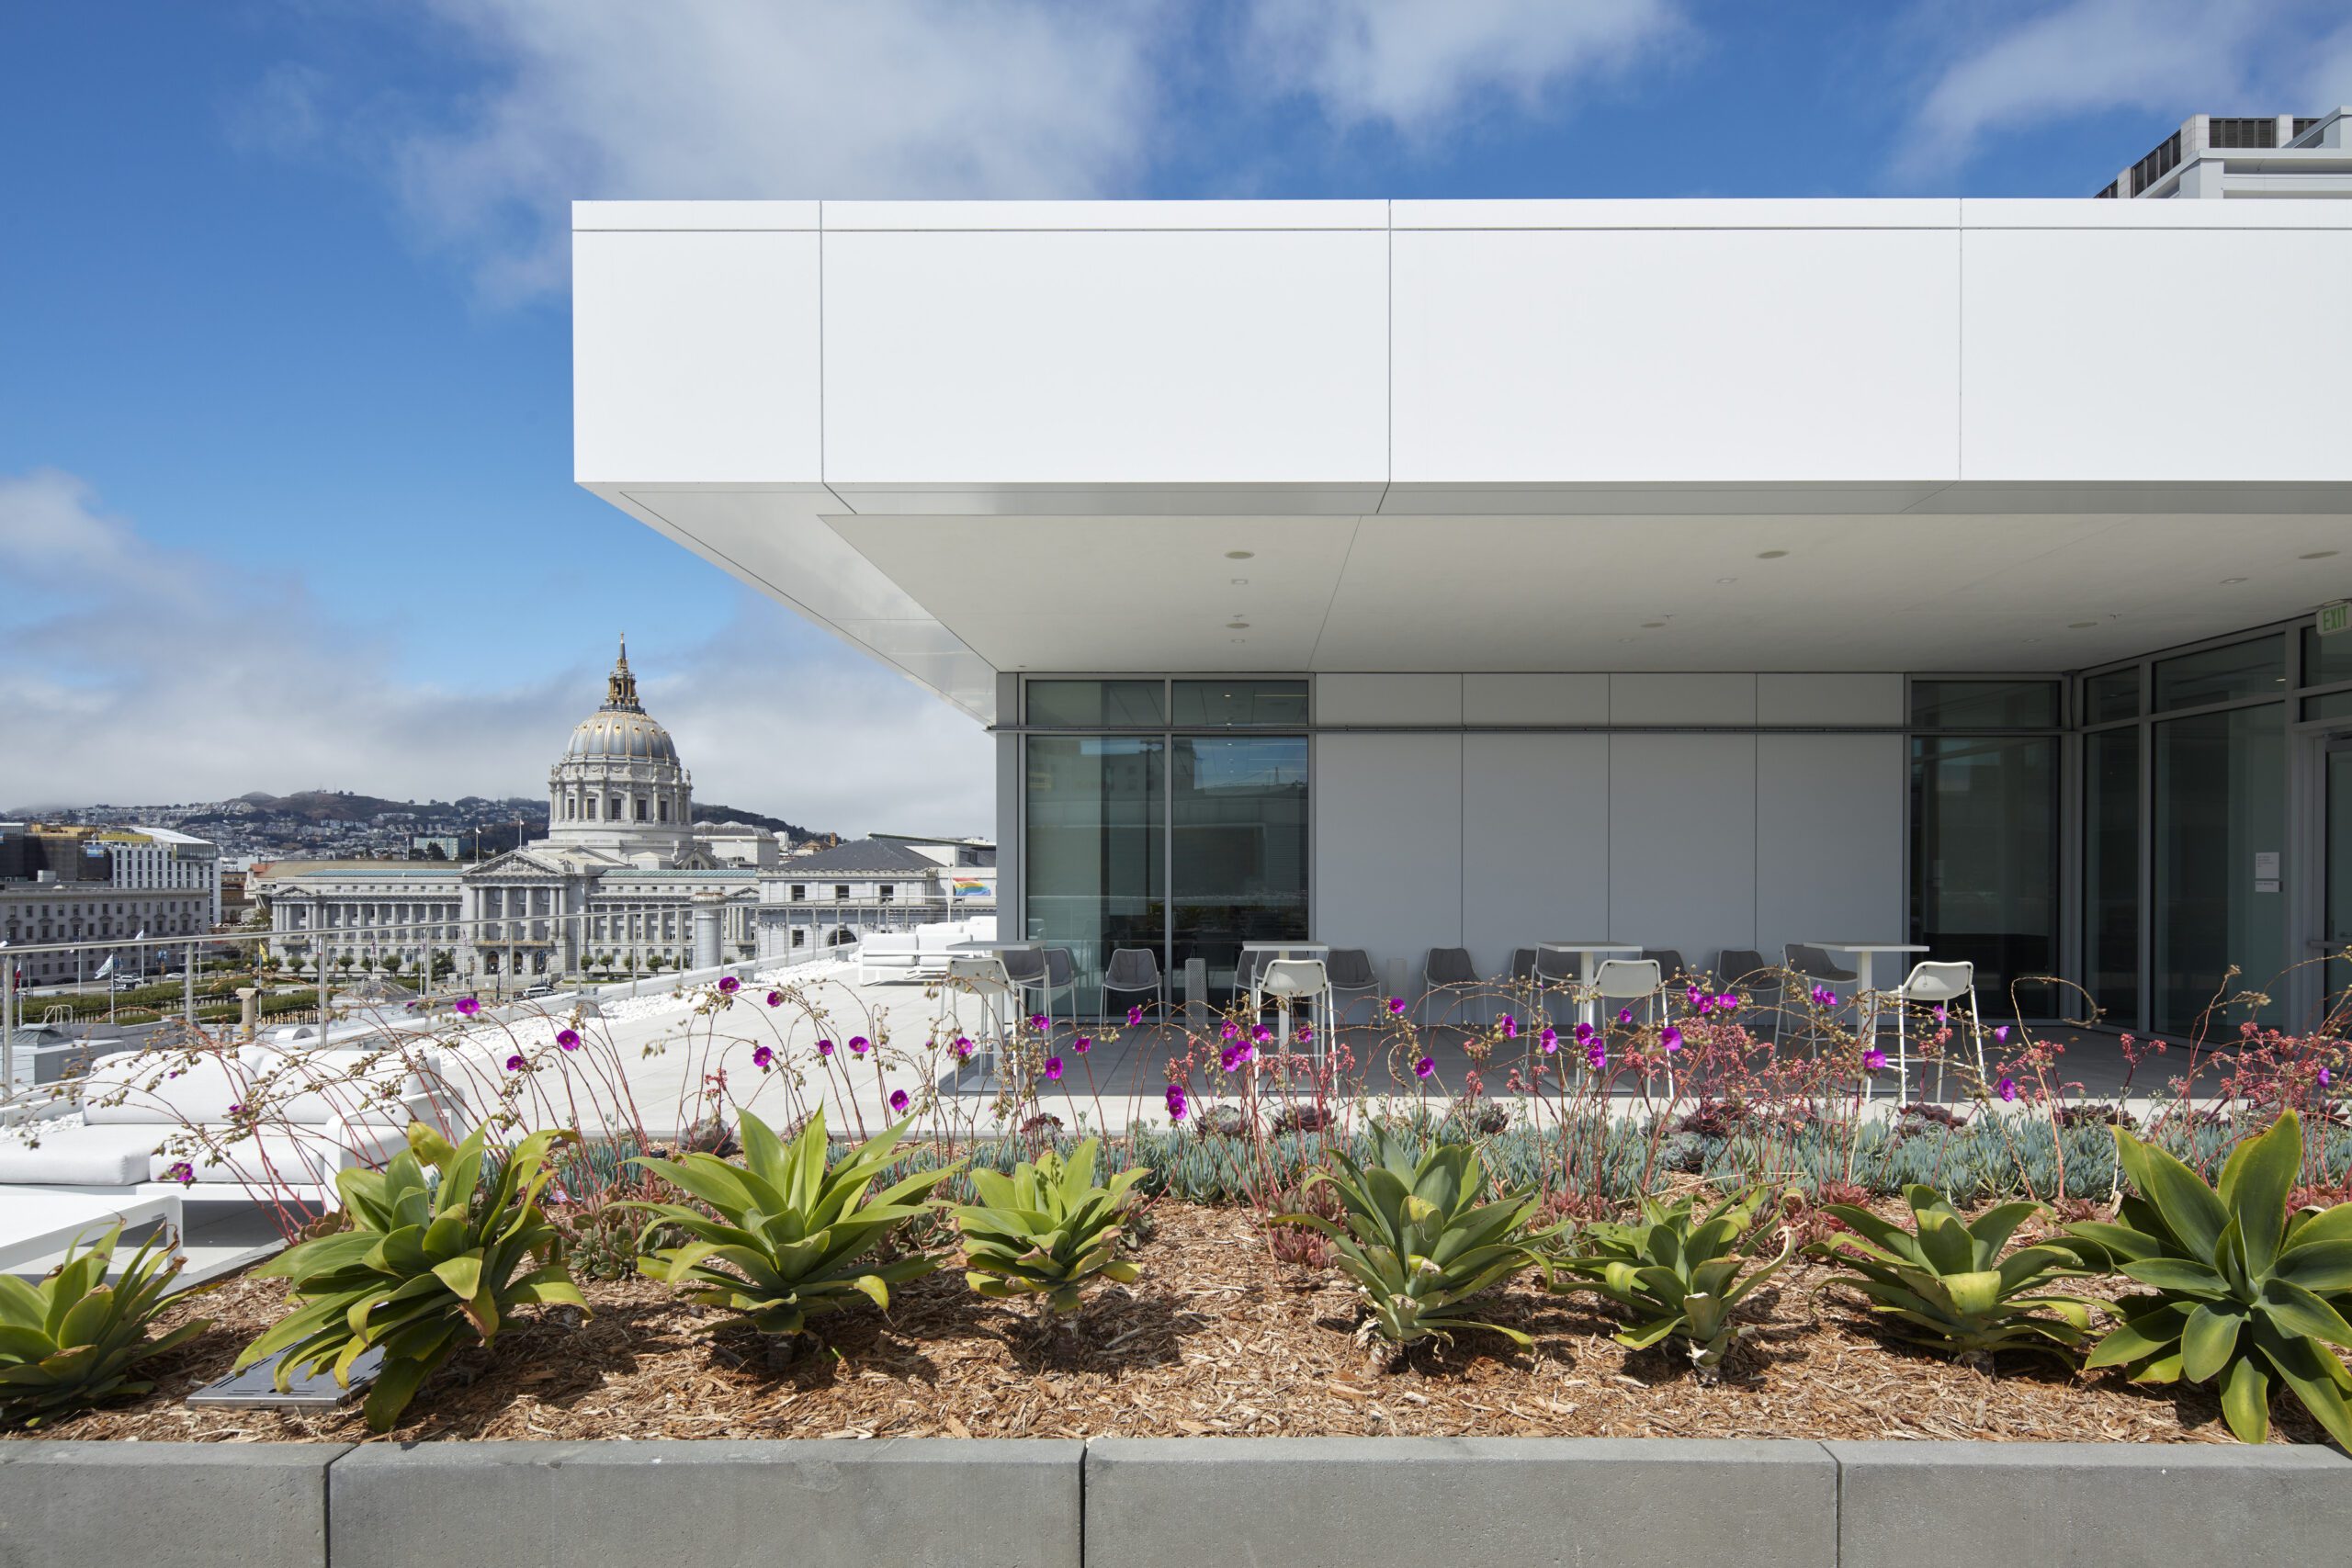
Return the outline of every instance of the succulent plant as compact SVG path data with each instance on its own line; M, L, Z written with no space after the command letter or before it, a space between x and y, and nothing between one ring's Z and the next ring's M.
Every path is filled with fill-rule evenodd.
M240 1370L282 1351L275 1379L282 1392L299 1372L327 1370L347 1388L352 1365L366 1349L380 1347L384 1359L363 1407L368 1426L379 1432L392 1427L424 1380L455 1350L478 1339L487 1346L515 1310L526 1304L566 1304L588 1310L565 1264L560 1238L539 1207L553 1152L578 1134L550 1130L527 1135L485 1180L485 1132L478 1128L457 1146L424 1123L412 1123L405 1147L380 1171L354 1168L338 1172L337 1186L353 1228L303 1242L254 1270L258 1276L288 1279L296 1308L247 1347L234 1364ZM517 1275L526 1259L539 1266Z
M1739 1303L1783 1266L1794 1247L1795 1236L1783 1226L1782 1247L1771 1258L1758 1263L1759 1244L1747 1237L1768 1194L1760 1184L1719 1201L1701 1215L1697 1211L1697 1193L1686 1193L1670 1202L1645 1197L1636 1222L1592 1221L1581 1234L1592 1250L1559 1260L1558 1267L1579 1280L1578 1288L1589 1288L1637 1314L1636 1322L1612 1337L1628 1348L1647 1348L1675 1336L1688 1340L1690 1359L1704 1378L1715 1377L1735 1337L1731 1317Z
M2227 1425L2245 1442L2266 1440L2273 1381L2283 1382L2339 1445L2352 1446L2352 1375L2331 1347L2352 1347L2352 1327L2342 1312L2352 1290L2352 1203L2291 1212L2287 1204L2302 1168L2303 1140L2301 1119L2290 1109L2268 1132L2238 1143L2223 1164L2218 1186L2210 1186L2189 1167L2118 1126L2113 1134L2122 1168L2136 1191L2122 1198L2117 1221L2071 1224L2064 1233L2087 1263L2104 1263L2155 1292L2117 1303L2124 1321L2093 1347L2086 1366L2124 1366L2135 1382L2217 1382Z
M2018 1227L2042 1209L2030 1201L2000 1204L1966 1222L1940 1192L1916 1183L1904 1191L1914 1222L1908 1230L1854 1204L1831 1202L1822 1208L1853 1233L1831 1235L1805 1249L1856 1271L1832 1280L1866 1295L1897 1337L1953 1356L1985 1357L2011 1348L2065 1354L2087 1339L2091 1302L2049 1290L2052 1281L2084 1276L2076 1253L2062 1247L2041 1246L2004 1252Z
M64 1262L37 1284L0 1271L0 1427L34 1427L119 1395L149 1393L153 1382L134 1375L142 1363L199 1335L211 1325L209 1320L192 1321L153 1339L148 1333L183 1262L160 1233L138 1248L114 1284L105 1284L123 1226L118 1222L83 1251L69 1247Z
M675 1160L646 1157L632 1161L707 1205L718 1217L685 1204L632 1201L616 1206L651 1214L639 1240L668 1225L686 1234L683 1244L656 1248L638 1259L639 1271L768 1335L802 1333L808 1318L865 1301L888 1308L889 1285L921 1278L940 1267L938 1257L919 1252L875 1264L868 1256L905 1224L931 1211L928 1192L960 1168L961 1162L905 1177L876 1192L875 1179L889 1166L908 1123L901 1121L828 1166L827 1125L820 1107L788 1145L748 1110L740 1115L740 1140L746 1162L740 1167L709 1153L691 1152ZM705 1332L729 1319L704 1324Z
M1018 1164L1011 1174L975 1168L969 1177L980 1201L949 1210L966 1243L967 1285L978 1294L993 1299L1041 1295L1049 1326L1054 1314L1077 1311L1083 1286L1097 1276L1132 1284L1139 1275L1135 1266L1114 1257L1128 1191L1149 1173L1142 1166L1119 1172L1105 1184L1097 1184L1098 1141L1089 1137L1065 1160L1051 1148Z
M1299 1210L1271 1216L1274 1223L1306 1227L1329 1239L1337 1266L1354 1283L1369 1312L1363 1332L1400 1347L1468 1327L1485 1327L1523 1346L1532 1342L1523 1332L1471 1316L1463 1303L1523 1269L1543 1264L1531 1226L1540 1203L1536 1194L1521 1189L1485 1201L1488 1182L1478 1151L1467 1143L1439 1143L1416 1157L1414 1145L1403 1135L1375 1124L1371 1162L1360 1163L1343 1149L1330 1152L1337 1168L1307 1177L1309 1189L1328 1186L1340 1205L1338 1220Z

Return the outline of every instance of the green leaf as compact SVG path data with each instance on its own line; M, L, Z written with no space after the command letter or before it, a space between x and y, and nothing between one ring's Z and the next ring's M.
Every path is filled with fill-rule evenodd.
M2233 1358L2245 1314L2235 1307L2217 1308L2211 1304L2200 1304L2190 1314L2181 1337L2183 1374L2189 1382L2204 1383L2218 1375Z
M2233 1434L2246 1443L2267 1442L2268 1431L2268 1378L2253 1357L2235 1359L2222 1383L2222 1411Z
M2239 1222L2245 1259L2250 1277L2266 1274L2278 1254L2285 1226L2287 1200L2301 1170L2303 1142L2299 1116L2291 1108L2263 1135L2242 1142L2223 1168L2221 1200Z
M2219 1196L2192 1170L2172 1155L2140 1141L2125 1129L2117 1128L2116 1135L2122 1164L2135 1185L2195 1258L2213 1261L2220 1236L2230 1217Z

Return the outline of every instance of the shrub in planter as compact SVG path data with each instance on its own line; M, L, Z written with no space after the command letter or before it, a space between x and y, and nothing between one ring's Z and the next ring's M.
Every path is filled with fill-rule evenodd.
M703 1202L718 1216L682 1204L629 1201L614 1206L650 1213L644 1235L669 1225L688 1237L683 1244L657 1248L638 1258L639 1271L728 1316L701 1325L705 1332L737 1320L772 1336L797 1335L810 1318L867 1300L887 1309L889 1285L922 1277L940 1267L940 1258L918 1251L881 1263L869 1256L904 1225L930 1212L929 1191L960 1168L962 1162L917 1173L876 1191L874 1179L891 1163L907 1122L890 1127L827 1167L827 1125L820 1107L788 1145L750 1111L741 1112L739 1127L745 1163L738 1167L710 1153L690 1152L674 1160L648 1157L631 1161Z
M1783 1266L1795 1246L1794 1235L1784 1226L1779 1253L1759 1264L1761 1236L1746 1240L1768 1195L1763 1186L1722 1199L1701 1216L1695 1193L1687 1193L1670 1203L1645 1197L1635 1223L1593 1222L1582 1234L1591 1251L1560 1260L1559 1267L1587 1287L1637 1314L1637 1322L1612 1337L1627 1348L1647 1348L1675 1336L1687 1340L1689 1358L1703 1378L1714 1378L1735 1337L1731 1319L1738 1303Z
M159 1338L149 1338L149 1330L183 1262L159 1236L140 1247L114 1285L105 1283L123 1226L117 1223L84 1252L69 1248L64 1262L37 1285L0 1272L0 1427L34 1427L119 1395L148 1393L153 1382L134 1375L141 1364L207 1331L209 1319L185 1324Z
M993 1299L1040 1295L1048 1328L1055 1314L1077 1311L1083 1285L1098 1276L1130 1284L1139 1276L1135 1266L1114 1257L1128 1193L1148 1172L1140 1167L1119 1172L1105 1184L1096 1183L1098 1141L1089 1137L1065 1160L1050 1148L1017 1165L1010 1175L976 1167L969 1177L980 1201L950 1209L967 1248L967 1282L978 1294Z
M2234 1434L2247 1443L2266 1440L2273 1379L2286 1384L2337 1443L2352 1448L2352 1374L2330 1347L2352 1347L2352 1326L2342 1314L2352 1292L2352 1203L2290 1213L2287 1202L2301 1171L2303 1145L2301 1119L2290 1109L2266 1134L2239 1142L2224 1163L2216 1188L2182 1162L2118 1126L2114 1134L2120 1163L2135 1191L2122 1198L2117 1221L2070 1224L2064 1233L2086 1262L2108 1265L2156 1292L2119 1303L2125 1320L2092 1348L2087 1366L2125 1366L2135 1382L2218 1382L2224 1416Z
M1310 1189L1328 1185L1341 1209L1338 1220L1295 1210L1271 1217L1275 1223L1306 1227L1329 1240L1339 1269L1355 1284L1369 1312L1358 1338L1379 1337L1398 1348L1461 1328L1486 1327L1522 1346L1532 1343L1525 1333L1469 1316L1463 1303L1527 1268L1542 1264L1531 1226L1541 1200L1532 1190L1514 1190L1483 1202L1488 1183L1479 1153L1468 1143L1439 1143L1417 1158L1408 1140L1375 1123L1372 1161L1362 1165L1344 1150L1331 1151L1337 1170L1317 1171L1306 1179Z
M302 1242L258 1269L257 1276L288 1278L297 1307L239 1355L238 1370L282 1351L275 1380L282 1392L298 1373L328 1370L346 1387L352 1363L370 1347L381 1347L383 1362L363 1408L371 1429L392 1427L423 1381L455 1350L478 1339L488 1345L517 1307L537 1303L587 1307L566 1267L560 1237L540 1209L540 1194L551 1179L550 1155L578 1134L566 1131L539 1132L524 1139L484 1182L485 1134L479 1128L457 1146L422 1123L413 1123L404 1148L380 1171L349 1168L337 1174L337 1186L353 1228ZM527 1259L539 1266L517 1274Z
M1855 1270L1830 1282L1852 1288L1869 1299L1895 1337L1942 1353L1970 1359L2018 1348L2064 1355L2087 1339L2091 1302L2049 1289L2054 1281L2084 1276L2076 1254L2062 1246L2030 1247L2002 1254L2018 1227L2042 1210L2041 1204L2020 1201L1997 1205L1969 1223L1935 1190L1917 1183L1905 1190L1913 1222L1908 1230L1854 1204L1830 1203L1823 1208L1848 1229L1809 1247L1806 1251Z

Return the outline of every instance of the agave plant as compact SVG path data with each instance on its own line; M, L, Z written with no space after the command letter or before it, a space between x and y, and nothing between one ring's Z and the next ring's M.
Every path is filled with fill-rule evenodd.
M1132 1284L1138 1275L1135 1266L1114 1257L1128 1191L1149 1173L1141 1166L1117 1173L1105 1185L1096 1183L1098 1141L1083 1141L1066 1162L1049 1147L1034 1161L1021 1161L1010 1175L977 1168L969 1175L979 1201L949 1211L966 1244L967 1285L978 1294L993 1299L1042 1295L1048 1326L1054 1314L1078 1310L1082 1285L1097 1276Z
M133 1375L141 1364L199 1335L210 1326L209 1319L187 1323L157 1338L149 1338L149 1330L183 1262L159 1233L138 1249L113 1285L105 1284L123 1226L118 1222L83 1252L69 1247L63 1263L36 1285L0 1271L0 1427L36 1427L118 1395L149 1393L153 1382Z
M2087 1339L2091 1303L2080 1297L2050 1292L2052 1281L2084 1276L2076 1253L2058 1246L2028 1247L2002 1254L2018 1226L2042 1210L2039 1203L2016 1201L1992 1207L1972 1223L1963 1220L1941 1192L1917 1183L1904 1189L1914 1224L1908 1230L1857 1206L1832 1203L1823 1209L1858 1234L1834 1235L1806 1250L1856 1270L1830 1281L1853 1288L1870 1299L1894 1336L1928 1348L1961 1357L1986 1357L2010 1348L2064 1355Z
M961 1167L962 1161L906 1178L876 1193L874 1179L889 1165L908 1122L888 1128L828 1168L826 1123L820 1108L788 1145L752 1112L741 1112L738 1136L747 1163L739 1167L708 1153L690 1153L678 1159L640 1158L633 1161L709 1207L718 1217L682 1204L632 1201L616 1206L650 1213L639 1243L665 1224L685 1232L691 1240L639 1256L639 1270L766 1334L786 1336L802 1332L808 1318L867 1300L887 1309L889 1286L930 1274L941 1265L938 1256L917 1253L874 1265L867 1256L907 1223L932 1210L925 1195Z
M488 1345L517 1307L537 1303L587 1307L564 1263L561 1239L538 1205L553 1150L578 1136L566 1130L529 1134L505 1158L484 1193L485 1132L479 1128L457 1146L423 1123L413 1123L404 1148L381 1171L345 1169L336 1181L352 1228L303 1242L255 1270L260 1276L287 1278L296 1309L247 1347L235 1364L239 1370L282 1351L274 1378L282 1392L298 1373L326 1369L347 1388L352 1365L367 1348L381 1348L383 1362L363 1408L369 1427L381 1432L393 1426L424 1380L455 1350L476 1340ZM427 1167L438 1173L437 1191L424 1177ZM527 1258L539 1266L517 1274Z
M2330 1347L2352 1347L2352 1327L2341 1310L2352 1287L2352 1203L2288 1212L2287 1204L2302 1162L2302 1134L2299 1116L2290 1109L2265 1134L2239 1142L2223 1165L2217 1190L2184 1163L2118 1126L2114 1134L2121 1166L2136 1192L2122 1197L2117 1221L2072 1224L2064 1232L2086 1262L2108 1264L2156 1292L2119 1303L2125 1320L2093 1347L2086 1366L2125 1366L2135 1382L2219 1382L2223 1414L2233 1432L2245 1442L2265 1441L2273 1377L2284 1382L2337 1443L2352 1447L2352 1374Z
M1475 1318L1464 1310L1464 1303L1529 1267L1542 1267L1541 1236L1530 1231L1541 1200L1531 1190L1515 1190L1482 1202L1489 1183L1478 1151L1468 1143L1441 1142L1418 1157L1406 1139L1375 1123L1372 1163L1360 1164L1342 1149L1332 1151L1338 1170L1317 1171L1306 1186L1328 1185L1340 1201L1340 1222L1298 1211L1272 1216L1276 1223L1306 1227L1330 1239L1339 1269L1355 1284L1370 1312L1359 1337L1375 1335L1399 1348L1461 1328L1484 1327L1523 1346L1532 1342L1517 1329Z
M1695 1193L1686 1193L1670 1203L1645 1197L1638 1223L1592 1221L1582 1233L1593 1250L1559 1260L1559 1268L1637 1315L1637 1321L1613 1337L1628 1348L1647 1348L1678 1335L1688 1341L1690 1360L1704 1378L1714 1377L1734 1339L1732 1314L1740 1302L1784 1265L1795 1246L1794 1235L1783 1226L1781 1251L1759 1263L1760 1240L1745 1240L1768 1196L1765 1187L1759 1186L1722 1199L1701 1216Z

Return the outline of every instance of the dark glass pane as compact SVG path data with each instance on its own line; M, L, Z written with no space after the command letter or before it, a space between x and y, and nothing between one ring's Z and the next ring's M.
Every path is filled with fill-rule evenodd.
M2268 991L2284 968L2284 705L2271 704L2159 724L2154 741L2154 1027L2167 1033L2222 1039L2248 1015L2241 1009L2199 1024L2215 999L2246 991ZM2267 1022L2282 1016L2276 1002L2257 1015Z
M2352 718L2352 690L2306 699L2302 705L2302 717L2307 720L2319 720Z
M2304 686L2325 685L2352 679L2352 635L2339 635L2324 637L2319 636L2315 627L2307 626L2301 631L2302 670L2301 679Z
M1173 682L1172 723L1176 728L1278 727L1304 727L1307 721L1307 682L1298 680L1227 680Z
M2084 944L2086 987L2106 1022L2129 1028L2138 1026L2140 872L2140 728L2132 728L2087 735L2084 752Z
M1163 742L1146 738L1032 736L1026 738L1026 870L1022 938L1069 949L1079 975L1077 1007L1089 1012L1099 1008L1101 971L1111 950L1123 946L1163 947L1165 913Z
M2324 968L2324 983L2331 1032L2341 1033L2352 1005L2352 959L2343 956L2352 950L2352 741L2337 741L2326 751L2324 787L2324 840L2325 860L2324 898L2324 938L2329 957Z
M2277 694L2284 683L2284 637L2274 634L2246 642L2231 644L2157 662L2154 667L2154 710L2158 713L2241 698Z
M1221 1002L1230 995L1235 966L1243 942L1306 938L1308 843L1307 818L1307 739L1302 736L1175 739L1171 754L1171 808L1174 879L1174 942L1171 966L1181 996L1186 962L1202 960L1210 999Z
M2136 666L2087 678L2084 682L2085 724L2095 724L2137 717L2140 712L2140 671Z
M1158 680L1045 680L1027 683L1028 724L1058 727L1103 726L1148 726L1164 723L1162 713L1163 682Z
M2047 680L2007 681L1915 680L1911 685L1911 723L1928 728L2037 728L2054 727L2058 721L2058 682Z
M2049 1016L2057 1000L2045 987L2016 987L2017 1009L2012 1009L2013 982L2024 976L2055 974L2057 908L2057 739L2040 738L1917 738L1912 743L1912 929L1915 940L1930 947L1927 958L1973 962L1982 1007L1987 1015Z

